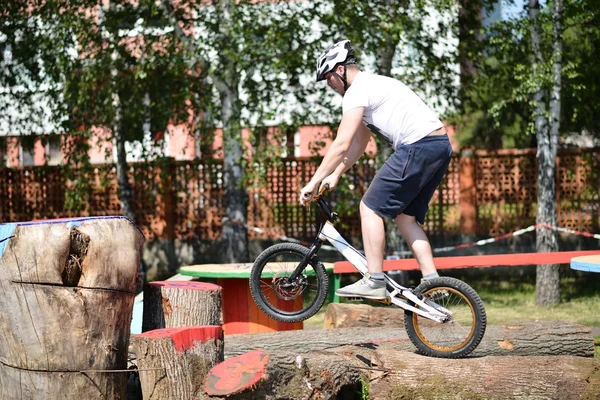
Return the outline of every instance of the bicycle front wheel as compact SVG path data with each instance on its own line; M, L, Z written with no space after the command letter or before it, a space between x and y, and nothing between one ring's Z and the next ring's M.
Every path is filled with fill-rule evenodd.
M413 292L422 294L427 304L437 307L443 312L447 310L450 315L446 321L439 323L409 311L405 311L405 327L409 337L420 353L433 357L454 358L464 357L474 350L483 338L486 327L486 315L482 300L476 292L467 284L457 279L448 277L441 277L422 282Z
M268 248L259 255L252 268L250 279L250 287L251 293L258 307L271 318L283 322L298 322L306 320L318 312L325 301L329 285L326 271L323 265L316 256L312 257L300 275L294 280L289 279L292 273L308 253L309 249L298 244L288 243L281 243Z

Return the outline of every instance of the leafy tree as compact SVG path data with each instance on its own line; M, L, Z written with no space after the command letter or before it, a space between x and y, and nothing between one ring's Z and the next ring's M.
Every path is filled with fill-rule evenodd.
M248 195L245 176L250 160L242 135L244 127L253 127L253 136L249 141L255 144L251 162L263 161L274 154L268 152L280 144L280 138L265 138L265 124L276 124L282 126L281 132L308 120L306 104L309 92L299 81L307 69L307 61L312 66L310 34L311 27L308 16L310 4L281 1L258 3L251 1L205 1L191 0L176 2L162 0L161 4L181 42L187 50L190 62L201 73L203 89L195 93L202 117L198 125L206 138L211 138L206 133L217 128L222 128L224 165L223 169L225 212L223 231L223 255L226 261L235 262L248 261L247 209Z
M77 187L69 192L71 200L79 194L78 206L86 202L80 195L85 192L87 183L82 177L89 162L87 155L93 127L108 127L107 136L94 138L115 144L120 201L123 214L135 220L129 172L126 162L126 142L143 141L145 136L154 136L164 133L169 122L186 119L190 89L197 83L190 78L174 33L164 30L165 20L161 20L161 14L154 1L141 0L134 5L127 1L114 0L101 5L94 1L83 0L75 2L54 1L32 4L16 1L3 2L2 14L8 17L2 27L4 45L12 49L12 60L4 60L7 67L2 77L2 86L10 89L13 94L21 86L29 86L17 92L19 104L30 106L23 121L11 121L11 130L28 131L27 122L47 116L55 130L67 133L64 148L71 168L64 169ZM40 87L47 87L44 93L46 101L53 107L43 113L32 108L41 100L35 91Z

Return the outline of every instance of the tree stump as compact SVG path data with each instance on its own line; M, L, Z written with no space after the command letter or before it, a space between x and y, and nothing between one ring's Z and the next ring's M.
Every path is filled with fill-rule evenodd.
M358 327L404 327L404 310L398 307L375 307L364 304L330 303L327 307L323 324L323 329Z
M10 238L0 244L0 395L2 399L21 399L25 394L28 399L100 398L125 399L127 374L102 371L126 369L132 312L137 277L144 238L142 233L129 219L122 217L101 217L43 221L0 225L1 239Z
M155 399L166 400L193 399L201 395L205 376L212 367L223 361L223 331L221 326L196 326L192 327L168 328L149 331L133 337L133 345L135 349L143 397L146 400Z
M221 287L214 284L195 281L154 281L144 286L144 297L142 327L142 332L158 329L191 326L211 326L222 325L222 304Z

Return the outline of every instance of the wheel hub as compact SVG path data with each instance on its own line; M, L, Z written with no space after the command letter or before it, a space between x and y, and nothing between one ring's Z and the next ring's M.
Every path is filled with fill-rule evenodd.
M272 279L272 286L274 291L278 297L283 300L292 300L296 298L303 293L306 287L306 277L302 275L298 277L295 281L291 282L288 276L281 276L277 272Z

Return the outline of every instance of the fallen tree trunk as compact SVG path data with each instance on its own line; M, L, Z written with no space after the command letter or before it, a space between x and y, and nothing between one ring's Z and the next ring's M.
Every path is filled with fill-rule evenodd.
M267 353L259 350L255 350L229 359L213 368L207 377L205 387L205 393L209 399L220 399L224 397L233 400L278 399L323 399L356 398L356 390L361 380L361 371L350 368L354 361L349 361L345 355L338 351L330 351L312 352L307 355L284 351L275 351ZM262 356L260 360L252 362L248 359L258 355ZM214 390L217 385L219 390Z
M222 325L222 304L221 287L215 284L193 281L154 281L144 286L144 297L142 327L142 332L158 329L191 326L209 326Z
M144 400L161 399L187 399L198 398L202 391L202 385L209 370L214 366L223 361L223 331L221 326L203 326L160 329L146 332L133 337L133 345L136 355L143 398Z
M300 353L307 353L314 350L323 350L356 343L367 343L398 338L408 339L405 330L398 328L342 328L333 330L310 329L291 331L271 332L265 333L226 335L225 340L225 358L239 355L257 349L262 349L268 351L296 351Z
M573 356L501 356L479 357L455 360L437 359L394 350L382 345L375 352L371 361L369 393L369 399L412 398L435 399L478 398L502 399L511 398L546 399L567 400L571 399L596 398L600 392L600 360Z
M144 238L141 232L128 219L121 217L103 217L11 224L2 225L3 233L10 229L9 240L0 245L0 374L0 399L19 399L26 395L27 399L62 399L66 397L125 399L127 374L109 371L126 369L130 327L136 282Z
M355 398L360 392L372 399L398 399L402 398L439 399L483 398L490 399L518 398L567 400L571 399L594 398L600 391L600 360L573 356L491 356L452 360L426 357L397 349L397 342L384 342L377 345L355 345L304 353L274 350L268 352L269 359L264 379L245 391L226 397L233 400L290 398L295 400L320 398L318 399ZM229 376L230 380L238 379L234 367ZM228 376L221 376L226 382Z
M354 327L404 327L404 310L398 307L375 307L365 304L331 303L327 306L324 318L323 329L343 328Z
M590 327L555 321L541 321L497 326L488 326L483 340L472 354L474 356L499 355L571 355L585 357L593 357L594 353L593 335ZM226 358L244 353L256 349L297 351L301 353L332 348L349 344L393 341L403 350L411 351L415 349L403 328L380 327L382 328L345 328L322 330L314 329L246 335L231 335L226 337L225 354Z

